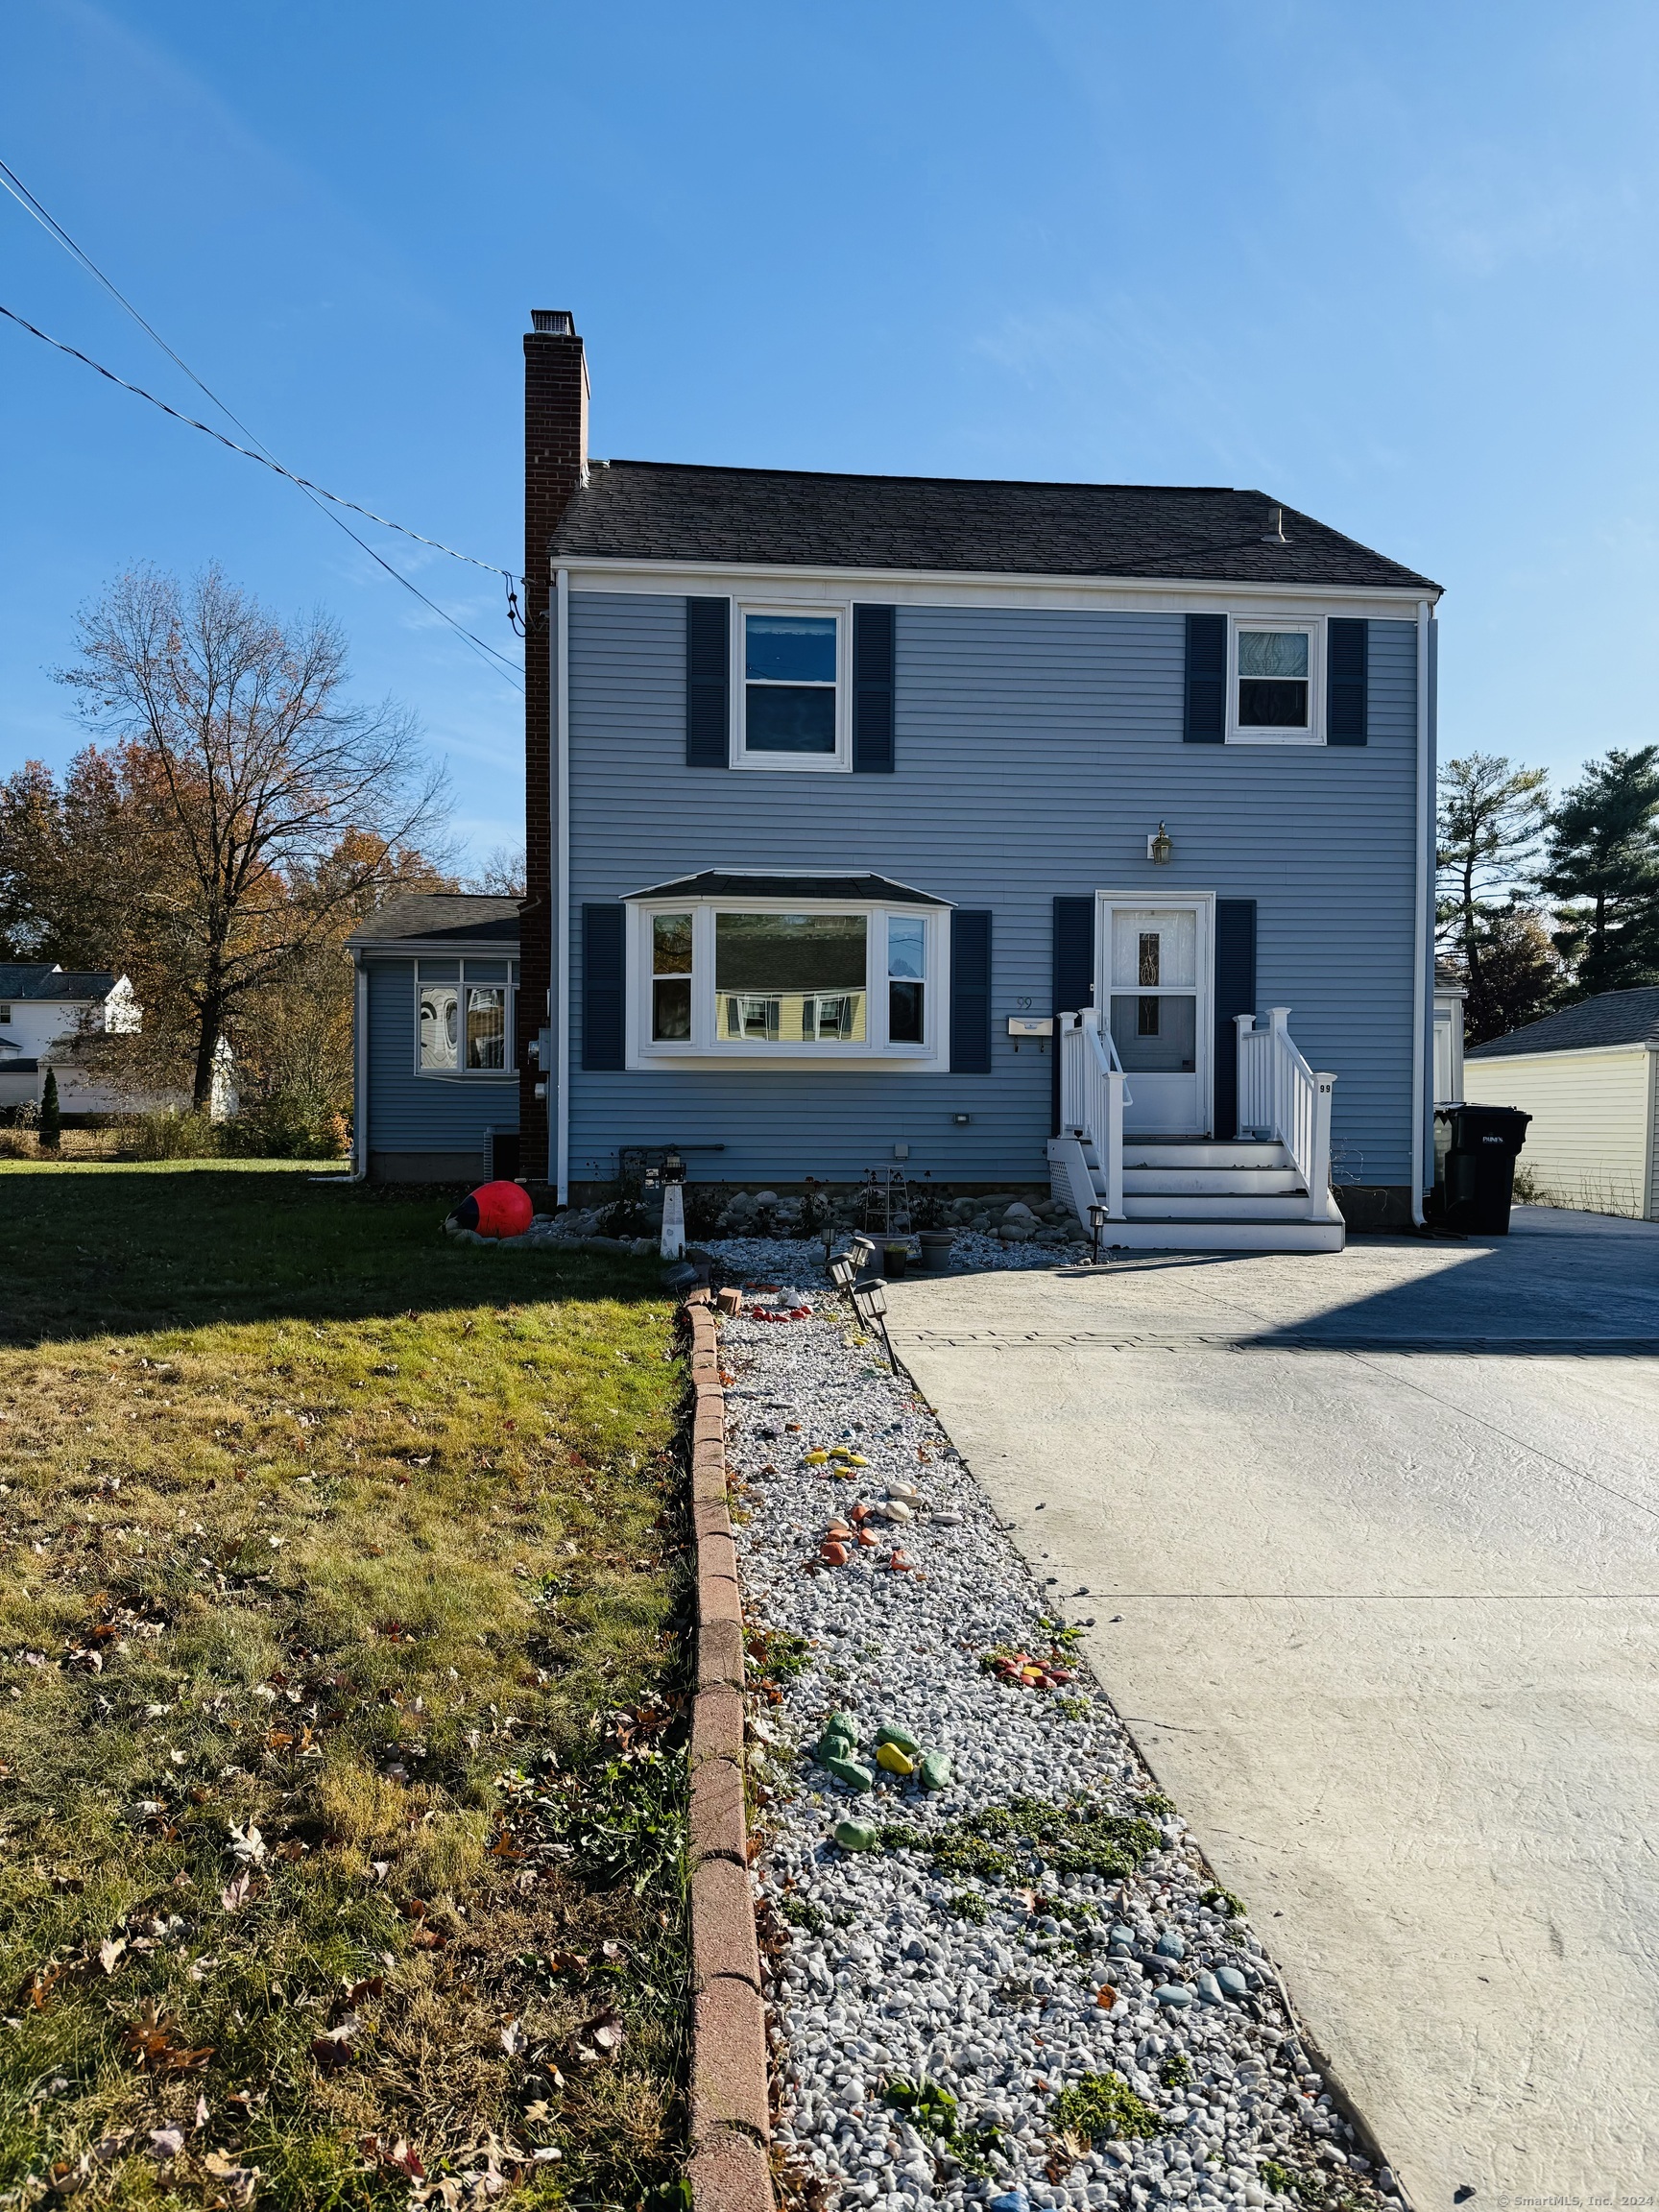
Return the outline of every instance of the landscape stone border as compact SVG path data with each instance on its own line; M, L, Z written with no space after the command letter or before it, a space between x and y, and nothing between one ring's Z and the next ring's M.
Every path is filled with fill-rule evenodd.
M690 1739L689 1811L690 1909L694 1987L691 2030L689 2180L696 2212L773 2212L767 2053L760 1966L748 1859L744 1785L745 1736L743 1616L735 1549L728 1504L725 1400L712 1299L705 1287L686 1298L693 1401L691 1491L696 1574L697 1680Z

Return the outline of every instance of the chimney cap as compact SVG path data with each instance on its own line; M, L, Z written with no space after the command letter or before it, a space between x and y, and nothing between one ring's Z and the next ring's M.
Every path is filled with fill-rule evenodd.
M573 313L568 310L534 309L530 312L533 333L572 337L576 335Z

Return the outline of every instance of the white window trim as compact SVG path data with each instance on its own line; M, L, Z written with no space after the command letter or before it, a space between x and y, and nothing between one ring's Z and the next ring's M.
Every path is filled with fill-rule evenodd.
M507 970L505 983L499 975L472 977L470 988L506 990L504 1068L500 1069L469 1069L465 1064L465 1016L469 963L465 957L428 955L428 966L456 967L456 974L421 974L422 962L418 956L413 966L413 1071L422 1081L501 1084L519 1082L516 1060L519 962L497 955L478 959L471 965ZM421 998L423 984L453 984L459 994L458 1065L453 1070L422 1066L421 1055Z
M789 773L845 773L852 769L853 687L850 665L853 637L852 601L826 600L809 603L733 597L730 663L733 671L729 764L734 769ZM787 754L746 750L746 616L752 614L832 618L836 621L835 747L834 754Z
M1321 746L1325 744L1325 692L1326 617L1253 612L1246 615L1233 614L1229 622L1227 714L1226 742L1232 744L1290 746ZM1238 721L1238 638L1241 631L1300 631L1309 637L1310 728L1298 731L1274 731L1241 727Z
M721 897L712 899L663 899L627 902L625 1008L626 1067L633 1070L788 1068L817 1070L881 1068L892 1072L940 1073L950 1071L950 908L844 900ZM715 915L721 912L856 914L866 917L866 1040L857 1044L824 1043L758 1048L748 1043L716 1041ZM658 914L687 912L693 916L692 1039L683 1044L651 1038L651 918ZM887 1039L888 991L886 923L890 915L923 919L926 931L923 1044L890 1044Z

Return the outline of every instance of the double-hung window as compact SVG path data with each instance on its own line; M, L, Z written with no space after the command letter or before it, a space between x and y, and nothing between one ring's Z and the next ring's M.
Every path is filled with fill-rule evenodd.
M511 1077L515 1071L514 1031L517 964L504 960L462 960L421 959L417 974L417 1065L420 1074L444 1077Z
M849 766L850 722L846 677L849 627L845 609L811 607L798 611L739 606L736 611L742 681L737 693L736 762L742 766L778 769L831 770Z
M949 1064L947 1028L949 935L947 909L732 898L659 906L630 903L630 1065L645 1068L691 1058L703 1066L866 1063L878 1059L904 1066L940 1069Z
M1238 619L1233 626L1232 697L1228 735L1233 742L1312 743L1322 739L1320 662L1324 630L1320 622L1264 619Z

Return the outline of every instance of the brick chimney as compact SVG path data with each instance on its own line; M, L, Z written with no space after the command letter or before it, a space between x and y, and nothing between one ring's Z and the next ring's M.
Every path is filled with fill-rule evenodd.
M584 349L570 311L536 309L525 340L525 643L526 899L521 917L519 1020L520 1121L520 1175L536 1183L549 1173L549 1119L553 1098L537 1099L536 1084L552 1076L528 1056L526 1046L551 1020L553 891L552 658L550 540L574 492L588 480L589 385Z

